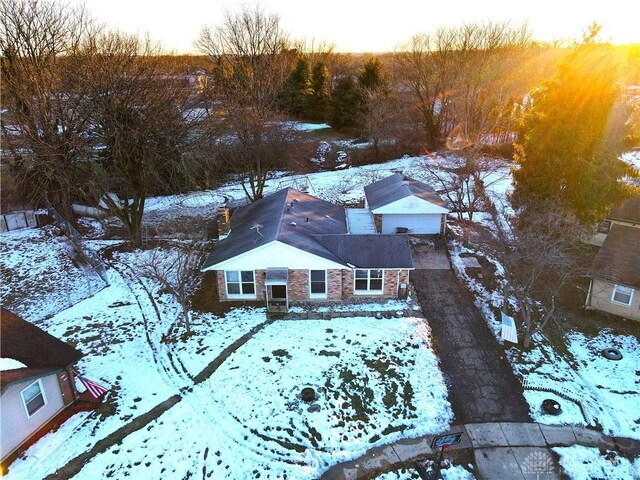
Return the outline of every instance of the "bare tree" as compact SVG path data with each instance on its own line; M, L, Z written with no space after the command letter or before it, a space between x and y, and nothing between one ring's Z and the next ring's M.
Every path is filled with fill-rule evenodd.
M79 85L75 80L80 66L75 60L84 38L93 27L90 19L82 7L72 7L52 1L7 0L0 3L0 40L2 79L0 86L3 103L9 110L13 122L10 132L7 125L3 125L3 148L11 152L8 163L26 200L35 205L45 197L67 218L73 218L71 207L78 162L85 156L88 146L82 136L88 121L88 111Z
M138 266L141 276L145 277L158 284L161 290L169 294L180 304L183 323L187 334L191 332L191 323L190 310L192 297L200 286L203 275L200 270L205 254L204 245L199 242L191 241L177 241L169 248L158 247L150 251L150 255L142 256Z
M418 34L396 52L396 57L405 86L412 92L417 108L420 112L425 133L426 147L432 149L445 145L456 149L482 145L501 128L513 110L514 96L523 95L526 89L521 92L514 91L514 74L529 43L530 34L527 26L512 27L507 23L489 23L482 24L472 23L457 27L442 28L431 34Z
M509 170L500 161L484 157L477 158L463 155L450 155L444 156L426 155L423 165L428 177L432 183L436 184L446 197L449 203L453 208L459 220L463 220L466 212L469 220L473 221L474 214L482 209L490 209L492 203L487 193L488 188L504 180L509 176Z
M402 110L402 106L398 98L390 92L383 89L374 89L373 91L364 91L365 103L362 125L363 133L372 141L375 161L380 161L380 142L385 140L397 143L399 137L403 127Z
M184 121L182 113L186 107L188 92L176 87L171 76L167 75L161 64L160 48L148 40L117 33L106 33L92 38L84 47L83 58L86 68L78 81L84 84L91 111L90 117L92 124L89 134L99 146L91 162L84 164L85 180L82 191L88 202L103 202L109 211L122 221L135 245L141 243L141 225L147 196L152 192L154 186L163 181L169 181L173 170L182 163L184 151L189 142L190 123Z
M268 13L258 6L253 7L245 6L235 13L227 12L221 25L214 27L204 26L195 44L198 49L209 56L215 72L212 93L223 106L224 122L239 144L252 154L243 156L239 167L247 174L242 183L248 197L253 201L262 197L267 174L273 167L272 159L264 156L263 146L268 139L266 131L268 125L272 136L278 124L274 123L278 100L295 60L296 53L290 50L288 34L282 30L278 15Z
M573 213L567 211L557 202L545 202L531 207L519 216L495 209L492 210L493 220L497 228L497 233L490 247L491 252L503 265L505 280L503 309L506 309L510 299L516 304L516 316L521 319L524 331L523 344L525 348L529 347L533 335L547 325L557 314L558 300L565 287L571 286L573 281L587 269L589 257L587 247L583 240L589 235L589 230L582 226Z

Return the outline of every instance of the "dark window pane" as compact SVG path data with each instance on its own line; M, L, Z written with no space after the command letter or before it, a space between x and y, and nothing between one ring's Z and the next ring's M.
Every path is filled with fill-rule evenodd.
M273 285L271 288L272 298L275 299L286 299L287 297L287 293L286 286L282 285Z
M323 282L325 281L325 271L323 270L311 270L310 274L312 282L316 281Z
M366 290L368 289L367 282L368 284L367 280L358 280L358 278L355 282L355 289L358 290Z
M370 270L370 278L377 278L381 279L383 275L383 271L381 270Z
M242 271L241 274L242 281L243 283L248 282L253 282L254 280L254 276L253 271Z
M242 293L245 294L254 294L255 292L255 288L253 282L251 283L243 283L242 286Z
M356 270L355 273L356 278L364 278L364 279L368 278L368 270Z
M34 413L43 406L44 406L44 399L42 394L41 393L35 397L30 401L26 404L27 410L29 413L30 416Z
M382 280L374 279L373 278L370 282L370 290L382 290Z
M227 289L229 294L240 294L240 284L238 283L227 283Z
M312 282L311 285L311 293L316 294L322 294L326 293L326 284L323 282Z

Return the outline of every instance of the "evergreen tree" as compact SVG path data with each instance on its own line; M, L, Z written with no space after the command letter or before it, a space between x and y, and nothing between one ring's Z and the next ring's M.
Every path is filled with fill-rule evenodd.
M373 58L366 62L358 74L358 85L364 90L372 91L380 89L387 89L387 83L382 62L377 58Z
M329 124L337 130L351 129L357 127L362 116L363 99L362 92L358 85L351 76L345 76L338 79L331 97L331 106L329 116Z
M308 97L312 94L309 61L305 58L299 58L294 69L288 77L282 96L282 102L286 111L295 116L303 116Z
M519 132L515 158L521 167L514 172L515 189L513 198L517 206L557 198L584 222L592 222L604 217L611 207L633 193L628 185L620 180L626 176L638 176L638 172L618 158L629 135L627 122L628 114L625 110L617 77L615 61L609 45L595 44L589 36L584 43L575 47L559 66L557 76L535 89L526 105Z
M329 76L328 70L326 66L323 62L319 62L314 65L311 76L311 93L307 98L305 109L305 115L308 119L318 121L325 121L330 97L328 84Z

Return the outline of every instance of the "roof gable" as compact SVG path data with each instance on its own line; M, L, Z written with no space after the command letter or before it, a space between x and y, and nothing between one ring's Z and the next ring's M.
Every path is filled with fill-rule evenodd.
M613 224L610 231L592 263L590 271L591 276L640 289L640 228L636 228L617 224Z
M629 223L640 224L640 195L635 197L628 199L620 205L613 208L607 218Z
M379 208L393 203L408 197L416 197L433 204L441 207L446 208L446 204L435 191L431 186L397 173L369 185L364 188L368 206L373 211Z
M15 369L2 372L1 381L2 390L8 384L23 379L32 377L36 374L44 373L65 368L82 357L82 353L64 342L52 336L46 332L2 307L0 318L0 350L3 357L15 359L25 364L26 368Z

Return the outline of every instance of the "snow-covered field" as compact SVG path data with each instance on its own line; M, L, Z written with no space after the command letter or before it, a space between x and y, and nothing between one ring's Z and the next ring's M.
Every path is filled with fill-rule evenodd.
M27 229L2 233L0 244L0 295L3 306L32 320L39 320L70 306L100 290L105 284L98 275L79 258L70 241L64 236L57 235L53 228Z
M430 344L430 331L424 320L417 318L383 319L357 317L322 320L281 321L264 326L204 381L195 386L193 379L229 345L267 319L263 308L233 309L220 318L208 312L192 312L193 335L185 341L167 333L181 330L178 303L149 280L137 276L136 265L143 253L119 250L118 242L88 241L107 261L110 286L47 319L24 316L54 335L76 346L87 355L78 362L78 369L88 377L111 388L104 405L97 412L76 414L55 432L47 434L12 464L7 479L44 478L118 429L176 393L183 399L142 429L126 437L123 442L92 458L75 478L182 478L206 472L205 478L244 478L259 473L265 478L315 478L330 465L359 456L373 446L401 438L441 432L449 427L452 417L445 384ZM299 400L302 387L314 387L318 411L309 411L309 405ZM35 289L34 299L46 299ZM12 288L22 287L17 279Z

